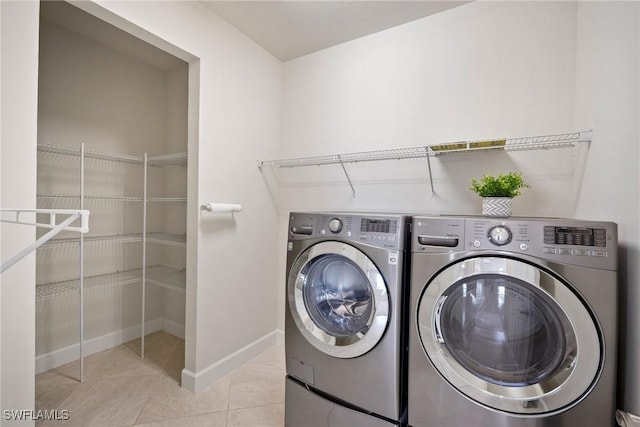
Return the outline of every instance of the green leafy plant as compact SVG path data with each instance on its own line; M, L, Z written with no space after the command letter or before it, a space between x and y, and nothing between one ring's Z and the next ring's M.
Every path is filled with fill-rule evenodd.
M472 179L471 182L472 186L470 189L482 197L508 197L512 198L520 195L523 188L531 188L524 180L521 173L517 172L510 172L506 174L499 174L495 176L485 174L480 180Z

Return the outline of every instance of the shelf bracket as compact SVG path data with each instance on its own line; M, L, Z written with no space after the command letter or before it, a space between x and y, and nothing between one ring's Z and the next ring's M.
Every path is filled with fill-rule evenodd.
M83 210L58 210L36 209L2 209L1 212L6 213L15 213L15 219L6 219L2 218L0 222L29 225L34 225L37 227L48 228L52 229L33 243L13 257L0 265L0 274L6 270L59 233L64 230L78 231L82 233L88 232L88 223L89 211ZM20 213L45 214L49 214L49 221L45 223L35 221L26 221L20 219ZM58 224L56 224L56 214L69 215L67 218ZM80 218L81 222L80 227L71 226L71 224Z
M429 177L431 192L432 196L435 196L436 194L434 187L433 180L432 170L430 160L429 149L428 145L424 147L425 151L425 155L427 163L428 169Z
M341 155L337 155L337 157L344 173L350 187L352 191L352 196L355 198L356 195L354 187L350 178L347 171L343 161L341 157Z

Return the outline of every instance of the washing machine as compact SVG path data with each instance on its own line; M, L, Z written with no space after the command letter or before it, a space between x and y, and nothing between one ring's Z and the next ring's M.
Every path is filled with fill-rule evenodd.
M405 250L410 219L400 215L340 213L291 213L288 232L286 308L285 319L286 386L285 423L287 427L358 427L386 427L404 424L406 420L406 323L403 307L407 272Z
M413 218L411 245L408 422L413 427L576 427L610 427L615 423L617 304L617 228L614 223L559 219L420 216Z

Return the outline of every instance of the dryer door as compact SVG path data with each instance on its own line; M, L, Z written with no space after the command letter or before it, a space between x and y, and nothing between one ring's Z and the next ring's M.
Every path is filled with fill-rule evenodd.
M386 284L379 270L363 252L352 246L345 243L329 241L316 244L301 253L292 266L288 281L288 301L292 316L298 328L309 343L324 353L341 358L352 358L362 355L374 347L382 337L387 326L389 313L389 296Z
M426 354L441 376L460 392L476 402L494 409L516 414L535 415L560 411L579 402L595 384L601 372L605 346L595 322L586 306L566 283L543 269L519 260L501 257L476 257L460 261L447 267L430 280L419 298L417 312L418 332Z

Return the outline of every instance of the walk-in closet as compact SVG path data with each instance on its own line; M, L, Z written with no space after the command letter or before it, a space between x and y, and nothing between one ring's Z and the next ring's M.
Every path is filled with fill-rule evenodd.
M141 357L145 356L144 336L160 330L184 339L186 266L187 140L188 64L64 2L42 2L40 28L38 128L37 208L86 209L90 211L90 231L82 236L72 232L63 232L37 250L36 327L36 372L41 372L138 338L135 350ZM76 378L82 378L81 367Z

